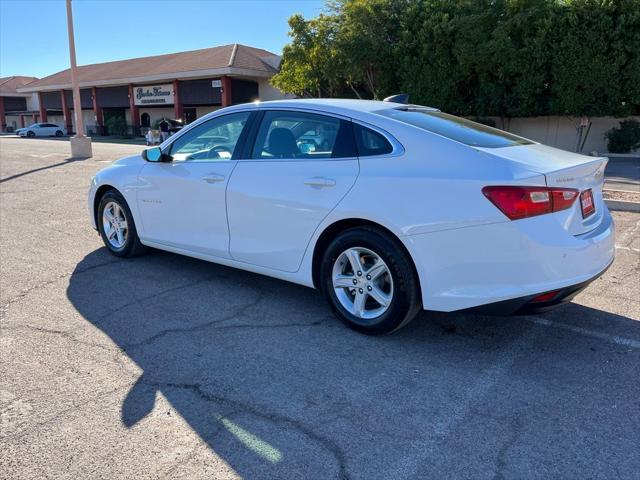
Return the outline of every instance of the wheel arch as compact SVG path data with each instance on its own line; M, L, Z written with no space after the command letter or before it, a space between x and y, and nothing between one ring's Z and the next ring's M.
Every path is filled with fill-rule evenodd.
M98 223L98 209L100 202L102 198L107 192L112 190L122 194L117 188L109 184L102 184L96 191L93 202L93 211L94 219L97 227Z
M413 258L410 252L402 240L392 231L388 228L376 222L361 218L348 218L339 220L327 226L320 235L314 246L312 261L312 279L313 285L317 290L322 290L320 278L320 266L324 252L336 236L347 230L358 227L367 227L380 232L387 236L400 247L408 257L411 263L414 274L417 280L420 294L420 300L422 303L422 290L420 277Z

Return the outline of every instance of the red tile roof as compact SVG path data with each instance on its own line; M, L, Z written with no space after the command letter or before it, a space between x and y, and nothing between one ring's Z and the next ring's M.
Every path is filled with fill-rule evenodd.
M191 51L79 66L78 71L78 81L83 86L88 86L95 83L102 84L116 84L118 80L127 80L145 81L144 77L149 77L153 81L167 75L210 70L229 69L231 74L235 70L244 70L255 72L256 76L270 76L276 73L280 57L265 50L238 44L231 44L222 46ZM24 89L44 90L48 87L69 87L71 83L70 70L67 69L31 83Z

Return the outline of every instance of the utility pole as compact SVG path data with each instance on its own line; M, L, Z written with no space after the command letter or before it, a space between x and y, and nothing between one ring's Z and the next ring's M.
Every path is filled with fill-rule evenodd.
M92 151L91 138L85 136L85 132L82 113L82 109L79 85L77 75L77 69L75 47L72 9L71 0L66 0L67 19L70 59L70 67L73 96L74 113L76 122L76 135L70 138L71 150L71 154L72 158L88 158L92 156Z

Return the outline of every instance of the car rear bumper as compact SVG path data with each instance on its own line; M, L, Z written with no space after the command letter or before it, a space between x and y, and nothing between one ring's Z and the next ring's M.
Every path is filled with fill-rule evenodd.
M507 300L483 305L465 310L475 313L500 316L505 315L525 315L542 313L553 309L569 302L579 293L584 290L587 286L600 277L611 267L612 261L605 269L593 277L581 283L559 289ZM540 301L537 299L544 295L550 295L550 298Z
M578 286L587 284L602 274L614 259L615 240L613 219L603 203L602 221L595 229L582 235L573 236L565 230L561 216L552 214L520 220L408 236L404 237L405 244L414 258L420 279L424 309L440 311L464 310L485 305L512 301L515 308L504 308L514 312L542 293L560 290L565 294L552 298L552 304L567 300L579 290ZM540 304L535 307L543 308L554 306Z

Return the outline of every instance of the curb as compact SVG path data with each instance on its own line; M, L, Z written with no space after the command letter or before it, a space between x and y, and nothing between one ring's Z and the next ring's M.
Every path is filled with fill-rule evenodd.
M640 213L640 203L636 202L617 200L605 200L607 205L610 210L619 211L633 212Z

